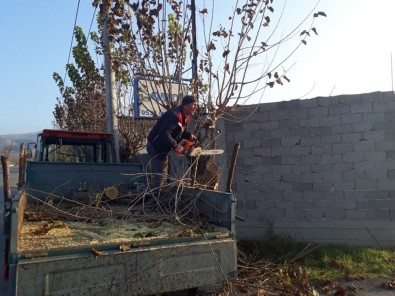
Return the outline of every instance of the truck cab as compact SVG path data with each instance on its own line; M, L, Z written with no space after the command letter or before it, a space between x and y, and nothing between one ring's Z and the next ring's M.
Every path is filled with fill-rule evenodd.
M38 136L35 156L34 160L40 162L65 162L102 163L111 163L115 162L114 138L111 133L90 132L59 130L44 129Z

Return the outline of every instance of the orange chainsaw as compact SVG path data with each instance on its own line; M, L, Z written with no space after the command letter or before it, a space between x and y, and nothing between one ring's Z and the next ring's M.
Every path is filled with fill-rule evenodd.
M183 140L179 143L183 146L184 150L181 152L175 152L176 157L177 156L182 156L197 157L201 155L212 155L223 154L225 150L219 149L203 150L203 148L202 147L198 147L197 148L198 144L197 140L191 140L193 141L187 140Z

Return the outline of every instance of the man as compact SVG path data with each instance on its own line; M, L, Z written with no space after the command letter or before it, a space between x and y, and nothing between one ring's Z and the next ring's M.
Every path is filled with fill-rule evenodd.
M152 190L158 192L165 184L168 178L169 162L169 152L173 150L178 153L182 153L184 150L182 143L182 139L189 140L194 140L195 138L192 134L186 131L186 128L191 119L191 116L195 114L198 107L197 99L194 96L188 95L182 99L182 105L169 110L168 110L160 117L148 136L147 149L150 159L151 173L152 173L150 185Z

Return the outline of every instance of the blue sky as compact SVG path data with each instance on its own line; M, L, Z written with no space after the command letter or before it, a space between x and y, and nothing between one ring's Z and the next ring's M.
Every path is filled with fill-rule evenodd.
M310 39L307 46L299 51L292 58L288 66L295 63L288 75L291 80L290 84L267 91L260 102L278 101L321 96L362 93L378 91L388 91L392 89L391 64L391 52L395 61L395 18L391 15L395 10L395 0L321 0L318 9L323 11L329 16L316 23L319 36ZM36 132L45 128L52 128L54 106L58 95L58 89L52 78L53 71L64 76L70 45L78 0L47 0L25 1L7 1L2 4L0 23L0 31L2 39L0 47L0 98L1 102L0 135L18 133ZM288 0L286 8L286 18L288 27L296 24L314 5L316 0ZM92 0L81 0L77 23L87 34L94 11L91 5ZM229 4L230 0L215 0L216 4L222 2ZM225 7L219 9L219 20ZM197 5L201 4L204 0L197 0ZM278 2L284 1L274 0L274 6Z

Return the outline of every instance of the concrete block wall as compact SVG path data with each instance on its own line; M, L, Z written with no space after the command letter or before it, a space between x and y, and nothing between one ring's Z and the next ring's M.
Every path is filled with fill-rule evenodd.
M381 247L395 246L395 97L393 92L375 92L358 95L347 95L281 102L239 107L232 115L232 119L225 119L225 137L227 156L231 155L234 143L241 142L234 179L233 187L238 199L237 214L246 220L237 224L239 238L262 239L267 231L289 235L297 240Z

